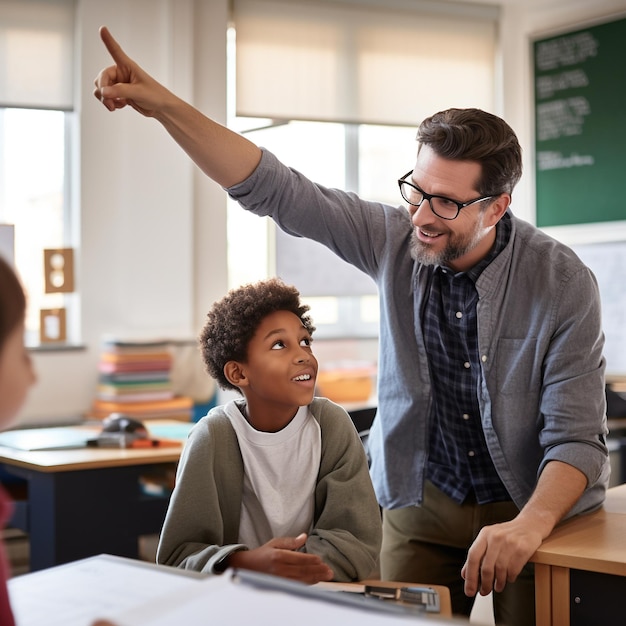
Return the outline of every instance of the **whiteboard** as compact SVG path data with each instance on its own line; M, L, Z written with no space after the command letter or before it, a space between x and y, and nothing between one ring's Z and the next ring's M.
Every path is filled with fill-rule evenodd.
M626 242L606 242L572 246L574 250L583 261L594 273L598 282L602 305L602 322L606 338L605 349L605 355L607 363L607 374L621 376L626 375Z
M285 282L296 286L303 296L356 296L377 294L376 282L363 272L340 258L322 244L308 239L295 237L285 233L277 228L276 233L276 273Z

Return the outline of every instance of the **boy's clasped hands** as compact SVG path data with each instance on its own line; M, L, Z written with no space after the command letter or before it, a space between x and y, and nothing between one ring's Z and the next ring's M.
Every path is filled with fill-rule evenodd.
M242 550L232 553L227 559L227 567L232 568L239 568L263 572L295 580L309 584L314 584L321 581L329 581L333 579L333 571L318 555L299 551L306 543L307 535L303 533L295 537L284 537L274 538L258 548L250 550Z

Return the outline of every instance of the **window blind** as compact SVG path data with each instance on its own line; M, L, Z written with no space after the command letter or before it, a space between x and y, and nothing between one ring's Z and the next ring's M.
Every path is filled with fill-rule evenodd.
M341 2L305 2L290 0L234 0L233 15L236 37L236 112L238 116L251 117L414 126L426 116L448 107L476 107L493 110L494 93L498 14L496 8L435 2L346 4Z
M74 45L74 22L75 0L0 0L0 107L11 107L72 110L74 106L73 91Z

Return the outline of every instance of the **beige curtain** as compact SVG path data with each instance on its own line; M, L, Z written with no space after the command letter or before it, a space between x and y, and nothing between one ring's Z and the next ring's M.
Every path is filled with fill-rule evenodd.
M0 106L68 110L73 110L74 24L75 0L0 0Z
M235 0L233 17L236 33L236 108L237 116L415 126L423 117L443 108L473 106L493 111L498 9L480 6L427 2L370 2L346 4L339 2L304 2L297 0Z

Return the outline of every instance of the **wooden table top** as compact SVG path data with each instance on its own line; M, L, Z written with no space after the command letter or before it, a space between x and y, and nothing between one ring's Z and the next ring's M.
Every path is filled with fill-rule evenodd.
M54 472L149 464L176 462L179 460L184 440L178 436L173 440L168 440L166 445L140 449L130 448L113 448L83 447L53 450L27 450L6 446L0 446L0 463L50 473ZM158 429L171 428L179 430L184 423L173 420L155 420L144 421L151 438ZM101 425L91 423L77 426L59 427L57 429L83 429L95 438L101 430ZM188 424L189 428L194 424Z
M601 510L561 523L544 542L531 559L532 562L597 572L626 576L626 484L608 489L605 503Z

